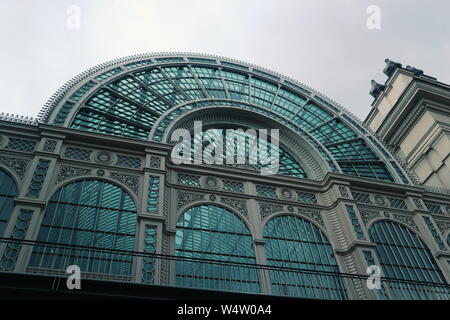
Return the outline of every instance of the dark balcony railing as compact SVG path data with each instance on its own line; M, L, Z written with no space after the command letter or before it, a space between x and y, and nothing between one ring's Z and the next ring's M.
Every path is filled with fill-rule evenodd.
M0 238L0 272L30 273L44 275L67 276L66 270L69 265L78 265L81 270L81 279L98 279L119 282L159 285L248 293L252 293L318 299L335 299L339 300L358 299L450 300L450 284L421 282L387 278L381 278L382 289L369 290L367 286L368 275L360 275L287 268L234 262L230 262L136 252L51 243Z

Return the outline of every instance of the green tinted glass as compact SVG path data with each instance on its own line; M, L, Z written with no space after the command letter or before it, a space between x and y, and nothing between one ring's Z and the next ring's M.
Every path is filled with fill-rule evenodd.
M270 270L270 276L273 294L288 295L307 298L332 299L344 299L346 295L343 283L339 276L334 274L340 271L334 256L333 248L323 233L312 223L308 220L293 216L281 216L270 219L264 228L264 238L266 242L266 254L269 265L286 268L292 268L292 271L286 271ZM308 270L329 272L331 273L308 273Z
M151 130L158 118L170 108L193 101L204 100L207 105L211 105L218 99L225 99L222 105L229 105L241 101L273 112L282 117L282 122L291 121L313 137L306 136L307 140L317 147L315 139L323 145L346 174L378 179L384 181L394 181L386 166L358 133L336 115L337 109L321 98L316 99L317 103L307 98L309 92L287 81L280 85L278 77L270 77L264 72L256 70L254 74L250 74L248 67L222 61L222 67L202 64L201 58L197 61L189 57L189 65L183 58L170 57L156 59L163 64L160 68L150 65L146 69L132 70L109 83L105 84L84 102L69 126L73 128L112 135L124 136L147 140ZM77 91L76 100L80 100L96 84L90 80ZM69 111L59 112L55 123L62 124L70 110L68 106ZM335 172L335 165L324 151L320 151ZM174 114L165 124L166 128L178 115ZM345 120L357 126L356 122L344 115ZM213 63L214 59L203 62ZM302 174L295 172L294 177Z
M430 251L422 241L411 231L407 228L397 223L388 221L380 221L371 226L369 230L369 234L371 241L377 244L377 253L386 276L400 279L430 282L445 283L443 278Z
M137 210L134 202L128 194L119 187L102 181L92 180L84 180L71 183L56 191L49 201L37 238L38 241L58 244L58 248L50 246L35 246L31 256L29 266L38 268L65 269L70 265L78 265L82 272L103 273L121 275L131 275L132 255L114 253L102 250L88 250L88 248L111 249L129 251L134 251L135 236L137 219ZM86 247L86 250L62 247L65 244Z
M229 210L213 205L205 205L192 208L183 213L178 220L176 235L176 256L185 258L176 261L176 285L209 289L249 292L260 292L259 281L257 270L242 264L255 264L256 262L253 246L252 236L248 228L240 218ZM191 261L187 258L197 258ZM223 262L234 263L229 264ZM204 261L197 260L204 259Z

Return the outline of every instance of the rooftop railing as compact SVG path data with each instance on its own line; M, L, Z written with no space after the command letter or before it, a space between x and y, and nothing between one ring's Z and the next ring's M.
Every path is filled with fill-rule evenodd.
M234 292L318 299L347 300L367 299L402 300L450 300L450 285L443 283L433 283L380 277L381 289L368 289L368 275L362 275L301 269L288 266L270 266L228 261L201 259L196 257L160 255L141 252L90 247L62 244L0 238L0 271L5 272L24 273L68 277L67 266L76 265L81 269L81 279L92 279L141 284L171 286Z
M1 114L0 112L0 120L2 120L10 122L20 123L32 125L36 125L38 124L38 120L32 117L25 116L7 113L2 112Z

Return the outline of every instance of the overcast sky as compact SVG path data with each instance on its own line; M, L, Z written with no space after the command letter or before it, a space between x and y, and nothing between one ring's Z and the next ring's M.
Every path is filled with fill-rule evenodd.
M338 102L364 120L373 99L368 94L371 78L384 83L386 78L382 73L385 58L414 66L443 82L450 83L450 1L446 0L266 0L19 0L0 0L0 112L35 116L54 91L74 76L93 66L112 59L136 53L170 51L209 53L246 61L280 72L312 87ZM369 16L366 12L369 5L377 5L381 10L381 30L369 30L365 24ZM67 28L67 7L77 5L81 10L80 29L71 30Z

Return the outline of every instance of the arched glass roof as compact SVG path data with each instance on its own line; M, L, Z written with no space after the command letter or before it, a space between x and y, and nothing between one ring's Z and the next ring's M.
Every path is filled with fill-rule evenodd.
M384 181L411 182L393 157L368 130L361 125L357 119L338 105L317 92L293 80L259 67L218 57L198 55L168 55L144 55L116 60L89 70L67 84L51 99L40 117L49 123L98 133L164 142L163 136L170 123L188 111L206 106L217 105L238 107L268 116L292 128L318 150L332 171Z

